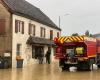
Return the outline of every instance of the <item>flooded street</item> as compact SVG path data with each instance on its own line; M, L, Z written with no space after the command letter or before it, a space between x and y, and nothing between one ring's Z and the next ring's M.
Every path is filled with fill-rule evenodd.
M8 69L0 70L0 80L100 80L100 69L98 70L91 71L87 71L81 72L82 71L72 72L67 71L65 72L61 72L59 68L57 63L54 63L50 64L35 64L32 66L26 67L28 68L18 69Z

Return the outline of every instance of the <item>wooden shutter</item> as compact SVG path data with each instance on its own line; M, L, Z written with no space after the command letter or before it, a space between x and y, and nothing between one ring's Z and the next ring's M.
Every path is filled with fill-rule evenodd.
M21 32L21 27L22 25L21 21L18 20L18 32Z
M40 27L40 37L42 37L42 27Z
M4 35L5 33L5 19L0 19L0 35Z
M53 30L50 30L50 40L54 39L53 38Z
M22 34L24 34L24 22L22 22Z
M18 20L15 20L15 33L18 33Z
M44 29L44 39L45 37L45 27Z
M35 31L36 27L37 26L33 25L33 34L35 37Z
M59 37L59 32L57 32L57 37Z
M31 23L29 23L29 25L28 32L30 36L31 33Z

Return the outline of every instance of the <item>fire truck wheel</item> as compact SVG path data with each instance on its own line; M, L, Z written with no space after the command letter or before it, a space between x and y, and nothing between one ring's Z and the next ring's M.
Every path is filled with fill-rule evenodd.
M62 66L61 71L65 71L66 69L67 68L63 67Z
M85 67L84 65L86 71L90 71L93 70L93 64L89 63L91 62L86 61L85 63Z
M100 68L100 65L98 65L98 68Z
M68 71L69 69L69 67L65 66L60 68L63 69L60 71Z
M90 65L89 61L83 61L81 62L82 61L78 62L77 70L79 70L80 72L80 70L84 71L88 71L92 70L92 65Z

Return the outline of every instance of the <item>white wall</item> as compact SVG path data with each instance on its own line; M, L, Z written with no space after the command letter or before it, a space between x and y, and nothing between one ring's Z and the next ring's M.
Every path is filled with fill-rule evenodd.
M24 60L24 66L27 66L25 65L29 63L29 61L33 61L32 60L31 55L32 57L32 50L31 46L27 45L26 44L27 39L29 38L28 29L28 25L31 21L32 24L35 24L36 28L36 35L34 36L39 37L40 37L40 27L44 27L46 30L46 37L47 39L50 38L50 30L53 30L53 34L54 32L53 37L57 36L57 32L61 32L58 30L54 29L42 24L31 20L23 17L18 16L13 14L12 16L13 24L12 22L13 29L12 33L13 31L12 35L13 33L12 42L12 64L13 62L12 67L16 67L16 45L19 44L17 43L22 44L22 48L21 51L22 49L22 54L21 55ZM24 21L24 34L20 33L15 33L15 19L19 20ZM47 46L45 46L45 53L47 49ZM29 59L30 56L30 60Z

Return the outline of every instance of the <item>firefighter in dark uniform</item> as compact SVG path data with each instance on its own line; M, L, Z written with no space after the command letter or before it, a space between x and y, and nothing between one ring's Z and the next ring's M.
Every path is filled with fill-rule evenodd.
M46 58L46 63L50 64L51 60L50 61L51 52L51 48L49 47L47 51L45 56Z

